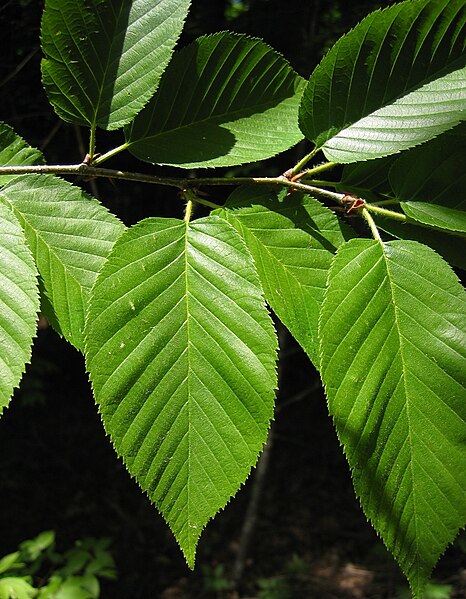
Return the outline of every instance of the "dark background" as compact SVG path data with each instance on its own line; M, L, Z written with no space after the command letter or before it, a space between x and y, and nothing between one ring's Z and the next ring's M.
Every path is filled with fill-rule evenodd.
M269 598L395 598L404 579L363 515L353 492L348 469L328 414L316 371L290 337L282 333L281 384L265 486L258 505L257 520L236 596L232 591L209 590L216 578L229 578L238 555L241 531L254 482L254 475L226 508L208 526L200 540L196 571L190 573L166 524L119 462L103 429L88 384L82 357L46 326L40 330L34 346L33 358L19 391L0 421L0 556L15 550L19 542L50 528L56 531L59 549L69 548L75 540L89 536L111 538L118 571L118 581L104 583L102 597L115 599L255 597L268 585L282 590ZM253 0L240 4L224 0L194 0L180 46L202 34L227 29L259 36L285 55L299 73L307 77L333 42L371 10L390 3L367 0ZM12 0L0 3L0 30L4 39L0 62L0 118L9 124L32 145L43 150L48 163L77 163L83 159L89 132L60 121L49 105L40 82L39 28L43 3L37 0ZM180 216L183 208L175 191L165 188L101 180L86 185L102 202L129 224L151 215ZM436 580L454 585L453 597L465 597L466 581L461 579L463 553L454 546L447 551L435 573ZM303 152L301 147L251 169L246 172L277 175L290 167ZM122 155L113 159L109 166L157 173L163 170ZM103 152L122 142L121 133L98 133L98 149ZM227 196L227 190L216 190L216 200ZM166 168L164 174L177 172Z

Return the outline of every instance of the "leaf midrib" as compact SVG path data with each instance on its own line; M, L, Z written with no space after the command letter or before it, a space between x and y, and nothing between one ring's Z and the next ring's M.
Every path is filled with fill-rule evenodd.
M404 357L404 337L401 332L400 327L397 303L396 302L396 294L388 256L385 250L386 244L380 241L381 250L387 274L387 280L393 308L394 320L394 327L396 331L399 342L399 346L404 394L406 400L405 404L406 416L408 423L408 433L407 437L409 444L409 448L410 458L409 465L411 481L411 487L410 494L412 494L414 527L415 531L412 542L415 546L415 553L418 553L419 527L416 506L416 489L414 483L415 478L414 471L415 451L412 436L413 433L411 409L406 379L406 361Z

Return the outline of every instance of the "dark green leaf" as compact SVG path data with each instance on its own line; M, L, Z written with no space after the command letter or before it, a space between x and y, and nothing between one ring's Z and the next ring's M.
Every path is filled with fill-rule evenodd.
M235 229L221 218L211 216L189 224L175 219L148 219L127 230L116 243L95 284L86 325L86 345L87 365L105 427L129 470L159 509L173 531L191 567L194 563L195 549L203 527L228 501L247 477L265 441L273 409L276 380L275 366L277 342L272 322L266 308L252 257Z
M328 270L337 247L349 236L344 224L327 208L314 199L298 192L279 198L273 190L258 191L256 187L241 187L231 195L226 208L216 211L236 228L243 238L255 261L266 299L273 310L317 366L317 330L319 313L326 284Z
M399 156L393 155L391 156L363 162L349 164L344 166L341 177L341 181L336 184L336 189L341 192L346 194L351 193L362 197L367 201L376 201L381 199L385 196L391 197L393 195L389 180L389 173L392 166Z
M307 138L313 141L331 161L349 163L389 155L422 143L453 127L466 117L466 0L419 0L414 2L407 1L369 15L353 30L337 42L313 73L304 92L300 112L300 125Z
M162 164L171 164L186 168L236 165L268 158L296 144L302 137L298 124L298 109L304 82L281 56L262 41L231 33L225 32L200 38L174 56L162 78L159 90L146 108L138 116L127 132L129 151L142 160Z
M466 521L466 404L464 400L466 344L466 308L465 293L451 269L434 251L416 242L395 241L384 244L368 240L352 240L340 247L330 271L329 282L322 309L319 330L321 345L321 372L337 431L351 467L355 488L365 512L408 577L415 599L420 599L433 566Z
M43 82L49 98L58 115L68 122L107 129L117 129L131 121L153 95L162 74L170 59L173 48L181 32L189 6L189 0L46 0L42 24L42 47L45 57L42 63Z

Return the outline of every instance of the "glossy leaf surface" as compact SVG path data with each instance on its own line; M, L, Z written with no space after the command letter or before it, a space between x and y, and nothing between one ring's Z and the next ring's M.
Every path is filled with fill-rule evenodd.
M351 467L355 488L365 512L409 579L415 599L419 598L435 563L466 521L466 405L464 401L466 342L466 304L464 291L449 266L433 250L415 242L396 241L384 244L368 240L352 240L339 248L329 275L329 284L322 309L319 331L321 343L321 372L337 431Z
M260 40L227 32L223 32L198 39L175 55L162 78L159 90L149 104L138 116L127 132L128 150L141 160L155 163L176 165L185 168L235 165L268 158L296 144L302 137L298 124L298 109L304 82L293 70L284 58Z
M300 123L304 134L319 147L330 161L349 163L390 155L424 142L453 127L466 117L466 0L419 0L415 2L404 2L371 14L349 33L338 41L315 70L305 89L300 110Z
M131 121L153 95L162 74L170 59L173 48L181 32L189 6L189 0L46 0L41 32L42 46L45 57L42 63L43 82L49 98L58 115L68 122L107 129L117 129Z
M7 405L14 390L19 385L26 363L30 361L32 341L36 331L39 306L39 296L37 278L37 270L31 252L27 246L23 231L17 219L7 207L2 202L2 196L0 191L0 344L2 351L0 358L0 414Z
M129 470L159 509L175 534L189 565L193 566L197 542L204 526L238 489L255 463L266 439L270 420L273 414L277 341L272 322L266 308L252 257L235 229L218 217L211 216L189 224L175 219L148 219L127 230L117 242L95 285L86 328L87 365L103 421L119 455L123 458Z
M53 176L43 175L30 175L14 180L3 189L2 199L10 207L21 223L39 271L42 296L42 310L56 330L78 349L82 349L84 318L89 293L98 272L117 237L124 229L123 224L97 201L70 184Z
M317 335L318 318L326 284L327 273L337 248L349 234L348 230L335 214L314 199L298 192L286 196L286 192L277 196L276 192L270 190L260 191L253 187L241 187L231 195L226 208L215 212L227 220L238 230L254 258L267 301L275 313L290 331L316 365L318 344Z

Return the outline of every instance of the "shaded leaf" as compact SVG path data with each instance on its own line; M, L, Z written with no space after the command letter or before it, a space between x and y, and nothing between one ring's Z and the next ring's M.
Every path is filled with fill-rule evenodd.
M361 162L344 165L340 182L336 183L335 187L337 190L346 194L350 193L362 197L367 201L376 201L381 199L381 196L392 196L392 189L389 180L389 173L392 166L400 156L395 155L387 157Z
M39 308L39 296L37 280L37 270L31 253L27 246L23 231L18 221L8 208L2 203L0 194L0 344L2 351L0 358L0 414L8 404L14 389L18 386L31 355L31 348L37 325L37 315Z
M260 40L227 32L223 32L198 39L175 55L162 78L159 90L146 108L141 112L127 131L128 150L139 159L155 163L176 165L186 168L236 165L268 158L295 145L302 137L298 124L298 109L304 80L296 74L285 59Z
M18 135L14 131L10 126L4 123L0 122L0 166L16 166L42 164L44 160L42 153L38 150L30 146ZM0 186L4 185L17 175L0 175Z
M273 190L257 190L257 186L244 186L235 191L230 197L226 207L215 213L229 221L242 236L255 261L267 302L317 366L317 334L318 318L326 284L328 270L337 247L349 236L349 231L334 213L314 199L299 192L294 192L284 198L285 193L279 195Z
M42 47L45 57L42 62L43 81L50 101L59 116L67 122L107 129L117 129L131 121L153 94L170 59L173 48L181 32L189 7L189 0L82 0L78 1L46 0L41 33Z
M78 188L56 177L40 175L27 175L9 183L3 190L1 199L11 208L23 226L28 244L32 250L40 275L42 290L42 310L56 330L78 349L82 349L84 319L89 293L94 281L114 242L124 228L123 224L97 201Z
M329 275L329 284L323 304L319 329L321 344L321 372L337 431L351 467L355 489L365 512L407 576L416 599L421 599L423 589L435 563L466 521L466 405L464 401L466 342L466 305L464 291L448 265L432 250L416 242L395 241L384 244L368 240L352 240L339 248Z
M189 224L175 219L148 219L127 230L116 243L95 284L86 327L86 357L96 399L106 429L129 470L159 509L175 534L189 565L193 566L196 546L203 527L238 489L245 480L265 441L273 409L276 380L275 366L277 342L271 319L267 312L252 258L237 232L221 218L211 216Z
M389 178L392 195L402 201L408 202L419 201L431 203L462 210L466 208L465 188L466 184L466 174L464 166L464 158L466 151L466 122L433 140L398 157L390 171Z
M315 70L305 89L300 110L300 123L303 132L331 161L349 163L388 155L424 142L453 127L466 117L466 34L466 0L419 0L415 2L404 2L370 14L348 34L339 40Z

